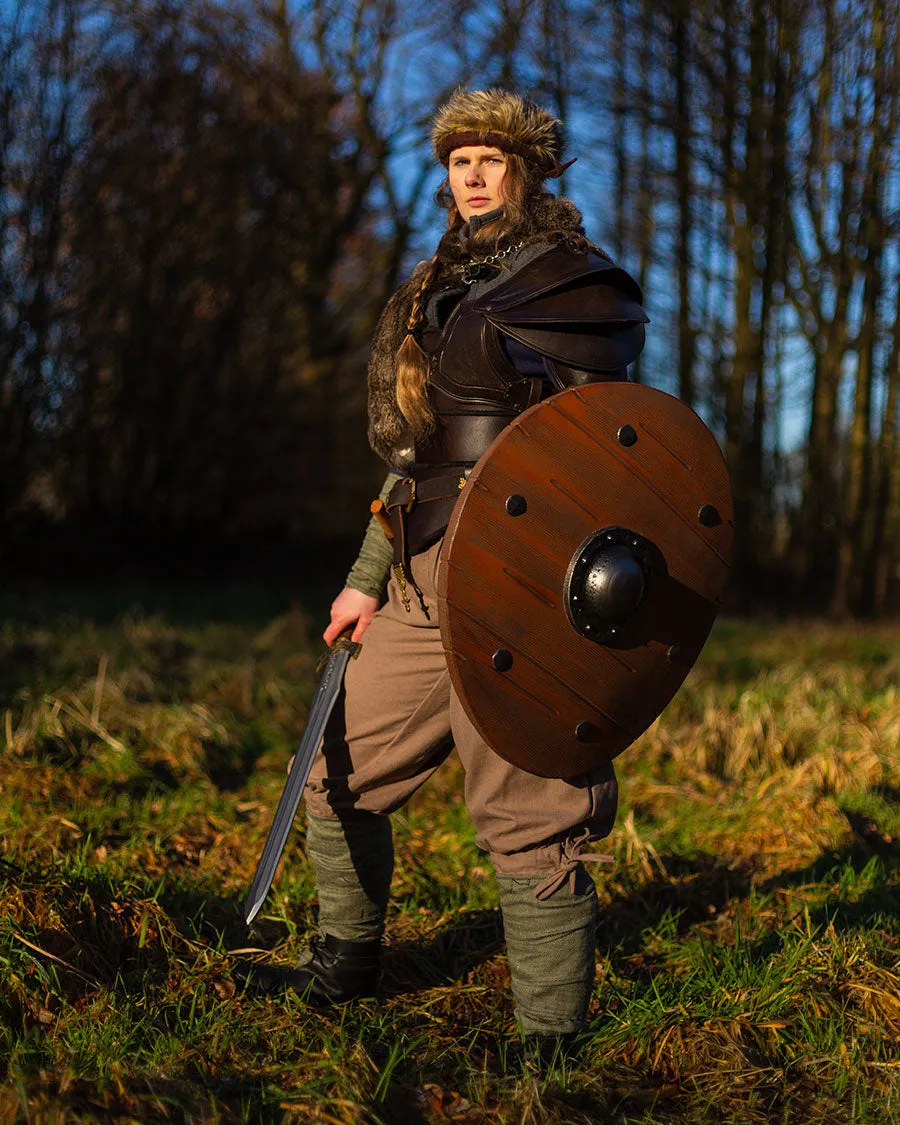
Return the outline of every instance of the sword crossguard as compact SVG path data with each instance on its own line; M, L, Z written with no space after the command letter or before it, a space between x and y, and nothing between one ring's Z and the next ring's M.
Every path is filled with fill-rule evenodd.
M340 652L347 652L354 659L358 657L362 647L362 643L352 641L352 635L355 625L344 630L328 648L327 652L321 656L316 666L316 674L321 676L331 656Z
M345 651L349 653L352 658L357 658L362 647L362 643L352 641L352 627L340 635L330 647L329 651L329 655L339 652Z

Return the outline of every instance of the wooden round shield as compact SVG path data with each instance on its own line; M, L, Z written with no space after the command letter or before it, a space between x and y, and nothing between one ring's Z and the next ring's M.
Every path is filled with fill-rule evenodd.
M716 441L701 419L677 398L644 386L612 381L566 390L524 412L501 433L475 466L454 509L441 552L438 581L440 626L453 685L478 732L499 755L524 770L546 777L573 777L621 753L658 717L678 689L701 651L719 608L731 562L734 515L727 469Z

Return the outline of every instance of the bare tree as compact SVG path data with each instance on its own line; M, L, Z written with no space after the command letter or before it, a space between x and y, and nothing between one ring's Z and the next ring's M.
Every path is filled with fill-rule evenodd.
M296 481L312 475L329 453L321 379L340 335L327 302L340 239L349 224L330 111L336 99L326 85L236 18L229 24L175 11L166 19L135 14L128 47L95 69L88 116L92 135L75 169L66 211L69 253L65 310L77 332L68 356L75 378L65 445L70 466L61 483L71 515L87 520L113 520L185 534L212 528L228 533L270 530L293 512L296 519L326 518L328 498L298 493Z
M55 426L67 375L61 361L63 322L58 300L60 273L66 254L62 207L73 164L83 138L80 114L88 38L81 33L86 7L77 0L27 0L0 15L0 525L20 513L39 468L46 462L45 448Z

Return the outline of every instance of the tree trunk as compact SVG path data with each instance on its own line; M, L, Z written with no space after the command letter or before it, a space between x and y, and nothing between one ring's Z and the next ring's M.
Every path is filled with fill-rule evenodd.
M674 48L675 112L674 132L675 148L675 187L678 215L675 256L678 293L678 392L681 399L693 408L696 402L696 391L694 379L695 333L691 320L690 284L692 275L691 251L692 213L694 202L691 165L691 123L689 89L690 79L688 61L688 22L691 11L679 0L675 6L673 34Z
M864 311L857 349L857 365L853 412L850 432L844 501L839 532L836 572L829 610L831 616L843 619L860 608L865 550L865 534L870 503L872 447L871 440L873 385L875 371L876 313L882 290L881 249L881 225L874 211L881 192L876 173L872 185L872 212L866 225L868 253L865 272L865 285L862 296Z

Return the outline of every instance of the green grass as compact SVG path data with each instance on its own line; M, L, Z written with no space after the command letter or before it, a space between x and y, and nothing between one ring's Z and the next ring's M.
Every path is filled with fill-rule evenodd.
M7 1122L300 1121L355 1122L900 1122L900 627L720 621L698 666L661 721L619 760L622 807L610 841L614 867L593 869L603 907L591 1025L580 1059L542 1077L520 1069L494 879L462 804L460 768L452 759L394 820L397 857L383 997L327 1012L307 1011L295 997L276 1003L242 994L230 975L236 956L294 960L315 925L314 881L304 857L302 812L266 907L248 932L241 907L314 687L322 597L300 609L275 593L138 591L67 595L57 590L3 598L0 653L0 1125Z

